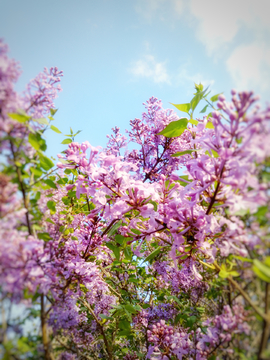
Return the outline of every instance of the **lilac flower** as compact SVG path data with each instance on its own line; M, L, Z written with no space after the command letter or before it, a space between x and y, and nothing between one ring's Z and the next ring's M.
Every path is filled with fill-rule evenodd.
M57 92L61 91L61 87L59 83L60 79L63 75L63 71L59 71L57 67L54 67L49 70L46 68L38 75L34 79L30 81L24 94L23 103L24 101L24 107L29 114L34 118L39 118L43 117L47 115L51 108L54 108L54 100L57 96Z

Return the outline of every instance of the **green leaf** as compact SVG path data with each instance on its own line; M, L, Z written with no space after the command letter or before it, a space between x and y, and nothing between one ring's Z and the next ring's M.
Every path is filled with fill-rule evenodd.
M174 106L179 110L186 113L189 113L190 107L190 103L180 104L176 104L170 103Z
M208 107L208 105L207 105L199 112L201 113L205 113Z
M169 301L170 300L173 300L181 306L182 304L178 298L174 295L170 295L172 296L168 296Z
M154 211L157 211L158 207L158 203L152 200L151 199L148 203L152 204L154 207Z
M51 224L55 224L56 223L49 218L48 218L44 221L51 223Z
M225 270L221 269L223 270L220 270L219 275L221 278L226 278L231 274Z
M53 125L52 124L50 128L57 133L61 134L62 133L58 128Z
M215 151L211 149L211 151L214 157L217 158L219 157L218 153Z
M47 119L45 118L41 118L37 119L34 119L32 120L42 125L49 125L49 123Z
M184 187L188 185L189 184L184 181L181 180L185 180L189 182L193 181L189 179L188 176L189 175L180 175L182 176L178 178L180 179L176 181L179 182L183 187L184 185Z
M142 303L142 308L145 309L150 308L148 307L152 307L148 304L147 303L143 304Z
M111 250L112 250L117 260L121 259L120 258L120 249L116 246L111 243L106 243L106 246Z
M137 310L130 304L125 304L127 305L124 305L126 310L130 313L135 314L139 311Z
M204 96L204 95L206 92L208 88L204 89L206 90L196 93L196 94L193 98L190 103L190 106L192 110L193 113L195 109L201 100Z
M139 235L141 234L141 231L137 229L132 228L131 230L134 234Z
M75 137L77 135L81 132L82 132L82 130L78 130L73 136Z
M17 160L18 161L14 161L14 163L17 167L21 167L23 164Z
M43 155L41 155L40 158L40 164L43 169L47 171L51 169L54 165L54 163L47 157Z
M244 262L248 262L253 263L253 260L251 259L236 255L233 255L233 257L239 260Z
M177 325L182 317L182 314L180 313L175 317L174 324Z
M26 337L22 337L18 339L17 344L18 349L21 355L22 354L23 354L32 350L33 350L27 343L28 339Z
M257 259L254 259L253 262L254 266L257 268L269 278L270 278L270 267L267 266Z
M187 150L180 152L178 152L170 156L174 157L178 157L186 154L192 154L194 152L198 151L198 149L192 149L194 150L189 149L191 150Z
M40 134L36 132L37 133L29 133L28 140L30 144L34 149L38 151L38 150L45 151L47 148L47 146L45 141L41 136Z
M234 139L236 140L237 144L241 144L243 139L243 137L238 138Z
M130 314L126 308L124 306L124 310L127 316L131 323L132 319L132 318ZM124 333L123 335L125 335Z
M191 328L194 324L196 322L197 318L196 316L191 316L187 319L187 323L188 327L190 327Z
M57 187L53 181L49 179L45 179L47 180L44 180L44 184L45 183L50 187L56 189L57 189Z
M67 194L68 197L71 198L75 197L76 195L76 191L72 190L70 190Z
M44 233L39 233L37 234L38 238L42 240L47 241L51 240L51 236L46 232L42 232Z
M198 125L199 121L198 121L194 119L190 119L189 122L190 123L194 125Z
M264 217L268 212L268 206L262 206L258 208L258 211L253 215L259 218L260 217Z
M199 92L201 92L203 89L203 85L201 83L199 84L194 83L196 91Z
M55 114L58 110L59 109L55 109L51 108L50 110L51 116L54 116Z
M99 314L99 316L103 319L110 320L114 320L113 317L108 316L104 314Z
M148 255L144 261L145 262L147 262L153 259L160 253L162 248L160 247L158 247L158 248L153 251L153 252Z
M56 210L55 206L56 204L54 201L50 200L47 202L47 205L48 209L49 209L55 212Z
M214 129L214 126L212 122L210 121L208 121L205 127L209 129Z
M34 175L39 177L43 175L43 174L42 170L35 168L31 167L30 170Z
M122 235L118 234L115 236L115 240L118 244L123 245L123 244L126 240L127 238Z
M122 221L121 220L115 223L114 224L110 229L107 234L108 237L112 236L122 224Z
M250 210L247 208L243 208L245 209L241 209L235 212L234 211L234 215L239 216L245 216L245 215L250 213Z
M189 175L181 175L179 178L181 182L181 179L191 182L192 180L189 179Z
M270 267L270 256L266 256L266 258L264 260L264 264L269 267Z
M35 199L38 200L39 200L41 196L41 192L39 190L36 194Z
M37 134L29 133L28 140L30 144L35 150L39 150L40 148L40 143L36 135Z
M229 273L232 277L236 277L241 275L236 271L232 270L234 271L230 271Z
M270 277L266 276L260 269L255 266L253 266L252 269L257 276L264 281L270 283Z
M15 120L21 123L25 123L31 119L31 117L23 114L15 113L8 113L8 116L14 120Z
M133 255L131 251L131 247L129 246L125 248L124 251L125 258L128 260L132 260Z
M72 143L72 139L65 139L60 143L63 144L68 144Z
M169 138L173 137L177 137L179 136L186 130L188 122L188 119L184 118L181 119L177 121L174 121L170 123L159 133L156 135L164 135L164 136Z
M211 97L210 99L212 102L216 102L218 99L219 95L223 94L222 93L218 93L220 94L217 94Z
M221 271L220 269L219 276L222 278L227 278L230 274L226 268L226 267L223 263L221 266Z

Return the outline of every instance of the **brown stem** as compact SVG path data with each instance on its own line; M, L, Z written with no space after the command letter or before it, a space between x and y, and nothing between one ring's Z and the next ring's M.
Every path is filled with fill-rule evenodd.
M106 335L104 331L103 325L100 323L91 307L86 301L82 301L82 302L87 309L89 310L91 314L94 318L99 328L100 328L101 334L103 338L105 345L106 349L109 359L109 360L113 360L113 357L110 345L109 344Z
M115 222L119 221L119 219L115 219L113 220L112 220L110 224L108 226L102 233L101 237L102 237L108 233L111 228L114 224Z
M258 315L262 317L265 321L269 323L269 319L261 310L258 306L254 304L248 295L235 280L234 281L230 275L228 278L228 279L234 287L236 287L244 298L250 305Z
M269 340L270 327L270 323L264 319L263 323L263 327L260 344L258 355L258 360L263 359L263 353L267 346L268 338ZM270 284L266 282L265 287L265 312L266 316L267 316L269 312L270 293Z
M45 359L47 360L51 360L51 357L49 351L49 342L47 330L46 316L45 313L46 313L45 308L45 298L44 294L41 294L41 322L42 338L44 349Z
M91 210L90 209L90 205L89 200L87 194L86 195L86 199L89 213Z
M59 169L56 168L51 170L50 171L40 178L33 183L30 184L30 186L34 186L34 185L42 180L53 173L55 171Z
M216 200L216 196L217 196L220 184L220 181L218 181L214 194L212 197L207 210L206 213L206 215L210 215L208 214L210 213L213 206ZM221 172L220 177L221 178L223 171L224 167L223 167Z
M7 341L7 323L5 314L4 303L3 298L1 302L2 318L2 340L1 338L0 342L6 343Z
M67 345L61 340L58 338L56 339L64 348L73 353L76 353L82 357L88 360L92 360L92 358L86 354L84 354L77 348L75 349L77 350L75 350Z
M106 283L110 289L115 295L121 299L122 299L121 293L120 295L110 284ZM103 275L104 273L106 277L110 278L110 274L107 273L106 270L101 267L98 268L103 272Z
M93 237L94 233L94 228L91 232L90 239L88 240L88 244L86 248L84 253L83 258L85 258L91 243L91 241Z
M143 181L144 182L148 179L150 179L153 172L153 171L159 163L161 161L162 157L163 156L165 152L168 148L172 140L170 139L166 139L166 140L162 154L157 158L155 163L148 174L147 172Z
M253 302L248 295L242 288L230 275L227 279L228 279L233 286L240 292L243 297L249 304L258 315L269 324L270 323L270 319L268 315L261 311L261 309L256 305ZM221 269L217 263L215 262L214 261L214 266L220 271Z
M25 190L23 181L21 176L21 172L18 166L15 164L16 158L14 147L12 141L10 141L10 144L14 162L14 166L15 165L19 183L21 188L21 191L23 196L23 200L24 206L26 210L26 219L28 230L29 235L32 235L32 232L30 223L28 207L28 203L26 194L26 190Z

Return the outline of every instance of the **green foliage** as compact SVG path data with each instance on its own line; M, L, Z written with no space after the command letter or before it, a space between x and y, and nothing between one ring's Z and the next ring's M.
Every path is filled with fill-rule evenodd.
M157 135L163 135L168 138L177 137L179 136L186 130L188 122L188 119L184 118L181 119L176 121L171 122Z
M174 106L179 110L181 111L189 114L190 108L190 106L191 108L190 103L180 104L176 104L170 103Z

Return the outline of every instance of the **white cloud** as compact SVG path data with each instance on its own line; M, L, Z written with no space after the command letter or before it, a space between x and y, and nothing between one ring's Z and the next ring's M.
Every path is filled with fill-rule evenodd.
M270 76L270 25L269 18L270 4L269 0L225 0L190 0L190 12L195 18L197 23L194 22L196 31L196 36L205 46L209 56L215 59L219 58L225 60L227 70L238 90L248 90L252 88L256 91L263 92L270 88L267 80Z
M204 88L208 86L209 86L211 89L215 81L210 79L206 79L202 74L198 73L193 74L192 72L192 76L188 71L188 70L182 66L180 71L176 77L177 82L182 83L187 83L185 82L192 83L190 82L198 84L200 83L204 85Z
M236 48L232 53L226 62L227 69L231 76L234 81L236 87L240 90L248 90L254 88L258 91L264 91L270 88L269 84L270 72L270 50L267 46L267 44L260 44L256 42L248 45L242 45Z
M151 20L155 17L158 16L160 20L166 21L164 20L167 20L169 16L171 19L171 11L173 8L174 14L178 16L182 14L183 10L184 0L137 0L135 6L135 10L146 18L146 19Z
M183 0L170 0L172 1L172 5L174 9L178 15L182 15L184 7L184 3Z
M165 64L166 63L158 62L155 60L154 56L150 55L146 55L141 59L135 62L130 69L130 71L133 75L137 77L148 78L155 82L156 83L166 83L170 84L170 80Z
M270 25L269 18L270 3L269 0L214 0L191 0L189 1L191 13L197 20L197 27L196 34L200 41L204 43L210 55L214 54L215 51L219 50L227 44L233 41L239 31L243 27L252 30L252 35L259 38L262 36L269 36Z

